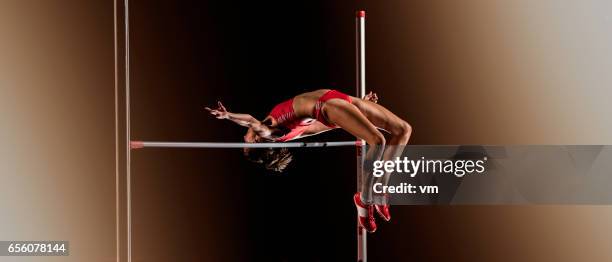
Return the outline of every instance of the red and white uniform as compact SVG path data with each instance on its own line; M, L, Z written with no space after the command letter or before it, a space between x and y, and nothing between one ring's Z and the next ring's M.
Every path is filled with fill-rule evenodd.
M342 99L350 103L352 102L350 96L335 90L329 90L319 98L313 111L314 118L301 118L297 117L293 108L293 98L285 101L275 106L268 115L275 119L278 125L288 128L290 131L281 137L275 140L279 142L283 142L299 138L307 129L307 128L317 120L327 126L334 128L336 126L328 122L321 113L321 109L326 101L333 99Z

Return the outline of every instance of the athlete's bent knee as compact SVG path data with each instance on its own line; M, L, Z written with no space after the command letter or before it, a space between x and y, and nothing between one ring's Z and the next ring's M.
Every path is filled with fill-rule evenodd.
M399 127L399 133L396 135L403 137L410 137L411 134L413 129L412 130L412 126L406 122L402 120Z

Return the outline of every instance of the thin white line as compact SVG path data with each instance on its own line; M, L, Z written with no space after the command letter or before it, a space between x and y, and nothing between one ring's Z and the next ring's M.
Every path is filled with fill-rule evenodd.
M358 98L363 98L366 92L365 79L365 17L359 16L356 20L356 86L356 94ZM357 242L358 248L357 260L361 262L367 262L367 233L364 228L361 228L357 216ZM357 176L357 190L359 193L362 189L363 177L362 170L364 163L365 145L365 141L361 139L361 147L358 152L357 157L357 168L356 172Z
M140 147L149 148L286 148L309 147L328 147L351 146L361 145L359 141L345 141L323 142L299 142L277 143L231 143L209 142L164 142L144 141L142 142L132 142L135 148L142 148Z
M117 43L118 39L117 34L117 26L118 28L117 19L117 1L115 0L113 2L114 19L113 22L114 58L114 102L115 110L114 114L115 120L115 206L116 238L116 261L120 262L120 214L119 175L119 131L118 108L118 58Z
M361 17L360 20L360 59L360 74L359 72L360 80L360 98L365 95L366 85L366 77L365 72L366 74L365 67L366 67L365 62L366 57L365 56L365 17Z
M126 150L126 187L127 191L126 193L127 203L126 207L127 213L127 258L128 262L132 261L132 245L131 203L131 171L130 140L131 136L130 127L130 65L129 54L130 56L129 47L129 0L124 0L124 10L125 32L125 99L126 107L125 105L126 117L126 144L125 142Z

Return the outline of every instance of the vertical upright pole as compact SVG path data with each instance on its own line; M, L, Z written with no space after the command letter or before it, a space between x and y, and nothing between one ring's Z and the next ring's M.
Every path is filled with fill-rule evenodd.
M119 43L118 30L118 5L117 0L113 0L113 29L114 51L114 102L115 134L115 215L116 253L116 261L120 262L121 258L120 254L121 250L121 232L120 227L121 223L120 214L121 209L120 198L120 159L119 161L120 156L119 152L121 143L120 144L119 128L120 130L119 119L119 75L118 77L119 69L119 64L118 47Z
M126 139L125 143L126 151L126 202L127 200L126 209L127 219L126 223L127 239L127 261L132 262L132 241L131 204L131 149L130 145L131 137L130 114L130 62L129 55L130 57L129 32L129 0L124 0L125 42L125 90L126 132Z
M361 98L366 94L365 73L365 11L361 10L356 13L356 96ZM357 216L357 261L362 262L367 262L367 231L359 225L359 219ZM365 143L362 139L360 144L357 148L357 192L362 192L363 176L362 172L364 164Z

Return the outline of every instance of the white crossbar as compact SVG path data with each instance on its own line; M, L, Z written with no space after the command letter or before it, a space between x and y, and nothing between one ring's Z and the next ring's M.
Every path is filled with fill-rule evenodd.
M163 142L141 141L133 141L129 144L132 149L149 148L287 148L310 147L328 147L351 146L362 146L362 141L345 141L323 142L296 142L274 143L234 143L212 142Z

